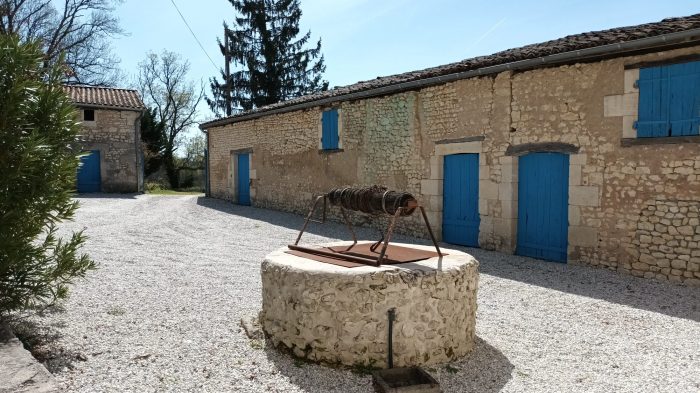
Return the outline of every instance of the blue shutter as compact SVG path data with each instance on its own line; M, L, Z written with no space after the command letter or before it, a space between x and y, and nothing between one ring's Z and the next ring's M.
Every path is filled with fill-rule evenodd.
M640 93L639 98L637 133L638 137L658 137L698 135L700 128L700 62L689 62L680 64L645 68L640 69L640 77L638 83Z
M669 117L669 102L668 69L665 67L640 68L640 75L638 83L639 91L639 99L637 129L637 136L641 138L644 137L660 137L669 136L670 132Z
M678 64L669 66L670 91L669 119L671 132L671 136L679 136L698 135L700 124L700 62L690 62L688 63Z
M323 112L322 117L322 148L325 150L329 150L338 149L339 144L338 125L338 113L337 109L332 109Z

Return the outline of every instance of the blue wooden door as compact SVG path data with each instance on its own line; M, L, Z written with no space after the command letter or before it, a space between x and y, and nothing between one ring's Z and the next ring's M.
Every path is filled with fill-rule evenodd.
M80 165L77 176L77 191L80 193L92 193L101 191L100 157L100 150L94 150L80 158Z
M443 207L443 241L450 243L473 247L478 247L478 241L480 218L478 209L479 159L478 154L457 154L444 157Z
M250 205L250 189L249 166L249 154L237 154L237 175L238 181L237 185L238 195L238 204L243 205Z
M568 192L569 156L561 153L532 153L519 158L518 214L517 254L542 259L560 262L566 262L567 258L568 222Z

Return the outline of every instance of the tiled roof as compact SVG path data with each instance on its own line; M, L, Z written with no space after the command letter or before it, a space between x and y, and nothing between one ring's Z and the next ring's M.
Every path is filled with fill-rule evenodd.
M590 48L647 38L694 29L700 28L700 13L686 17L670 18L657 22L572 35L558 39L506 50L489 55L472 58L449 64L360 82L326 91L303 96L274 104L235 114L225 118L213 120L201 125L202 128L235 122L237 118L266 112L300 104L337 97L342 100L341 96L429 78L442 76L525 60L536 59L541 57Z
M64 88L73 102L79 106L109 107L118 109L121 108L128 110L144 110L145 106L136 90L113 88L88 86L80 85L64 85Z

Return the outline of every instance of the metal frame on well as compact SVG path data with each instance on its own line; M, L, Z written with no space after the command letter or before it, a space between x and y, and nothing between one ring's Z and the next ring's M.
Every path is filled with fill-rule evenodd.
M341 251L329 251L300 246L299 243L310 222L320 223L321 224L325 223L327 217L328 193L315 198L314 202L293 245L288 245L289 249L317 255L340 259L344 260L379 267L384 260L395 226L397 218L403 215L404 212L412 211L418 208L420 212L434 246L439 256L443 256L435 237L426 214L424 207L413 200L409 202L407 206L398 207L394 215L388 214L392 217L388 227L386 233L382 232L382 237L370 247L371 251L375 252L379 245L383 245L381 251L376 260L368 258L364 255L352 252L352 248L357 244L357 237L353 227L347 215L346 209L339 205L342 216L352 236L353 243L345 250ZM317 220L312 218L321 201L323 201L323 209L321 219Z

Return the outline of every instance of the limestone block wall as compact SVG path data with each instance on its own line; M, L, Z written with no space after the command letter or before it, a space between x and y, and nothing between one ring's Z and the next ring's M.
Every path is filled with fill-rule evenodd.
M700 53L700 46L640 55L468 79L382 97L337 103L340 113L342 151L330 153L318 150L321 107L268 116L210 129L211 190L214 197L233 199L232 150L252 148L251 173L254 205L302 213L307 212L313 196L339 186L379 184L413 193L426 208L436 234L441 237L442 215L442 160L446 154L479 153L479 181L480 247L513 253L517 245L519 157L531 151L517 148L553 143L571 146L569 163L568 262L602 267L641 276L670 279L700 285L700 277L689 262L698 247L696 239L657 231L661 237L672 236L687 252L640 251L639 218L659 201L700 201L700 144L697 139L662 143L638 144L633 126L639 94L634 85L640 64L677 59ZM405 233L426 236L418 217L400 221L396 229ZM665 260L686 260L685 267L663 267ZM381 227L383 222L364 222ZM649 256L660 261L652 263Z
M99 109L95 109L95 121L81 121L82 130L80 134L80 147L84 150L99 150L102 187L102 192L137 192L142 190L140 139L140 125L139 120L141 113L136 111ZM82 119L82 109L79 109L79 118Z
M476 323L478 272L478 263L471 255L447 248L445 257L436 257L410 264L356 267L351 269L287 254L285 247L266 256L261 266L262 296L262 310L259 316L262 327L275 345L282 344L299 356L314 361L335 364L386 367L388 339L388 310L394 308L396 312L393 333L394 365L398 367L438 364L458 359L468 353L473 347ZM430 250L427 246L410 246ZM333 245L350 245L346 242Z

